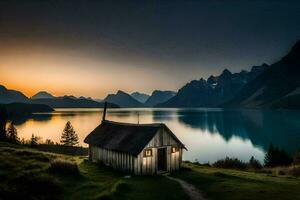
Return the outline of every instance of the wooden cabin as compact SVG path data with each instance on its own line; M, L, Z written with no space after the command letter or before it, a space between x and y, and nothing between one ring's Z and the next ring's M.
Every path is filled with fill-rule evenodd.
M106 165L118 170L138 175L142 175L157 174L167 172L173 172L179 170L182 158L183 149L187 149L165 124L160 123L146 124L135 124L114 122L105 120L105 113L101 124L97 127L85 138L84 142L89 144L89 159L94 162L100 161Z

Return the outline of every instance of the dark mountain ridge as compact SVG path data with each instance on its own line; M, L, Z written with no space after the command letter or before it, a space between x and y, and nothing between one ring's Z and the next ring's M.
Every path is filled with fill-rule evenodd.
M15 90L10 90L5 87L1 85L0 86L0 104L22 103L24 104L16 105L20 108L25 106L25 104L42 104L49 106L52 108L100 108L104 107L104 103L97 102L89 98L81 97L77 98L73 96L54 97L54 96L47 92L43 91L38 93L31 98L30 99L20 92ZM113 104L108 104L108 107L117 108L120 106ZM29 105L26 108L26 109L30 107ZM17 104L13 104L11 105L15 105Z
M231 106L254 107L277 108L294 108L300 106L299 95L298 91L300 87L300 41L298 41L292 48L290 52L280 60L272 65L266 70L261 74L254 79L248 84L244 86L240 92L232 100L225 104L225 106Z
M109 94L104 100L104 101L118 105L121 107L144 107L144 104L143 104L135 99L130 95L120 90L115 94Z
M2 104L15 103L13 102L25 103L29 101L28 97L27 97L22 93L18 91L14 90L8 89L5 87L1 85L0 86L0 103Z
M41 91L37 93L30 98L33 99L38 99L49 98L53 98L55 97L51 94L45 91Z
M151 95L145 103L145 105L152 107L153 106L157 105L157 104L165 102L176 95L176 92L172 91L166 91L157 90L153 91Z
M159 107L215 107L221 104L226 102L234 97L242 88L245 85L251 81L269 67L267 64L264 64L260 66L253 66L250 72L243 70L238 73L232 73L227 69L223 70L223 72L218 76L211 76L206 80L202 78L199 80L194 80L184 86L178 91L177 95L170 99L164 103L156 105Z
M150 96L150 95L143 93L138 92L135 92L131 93L131 96L138 101L142 103L145 103Z

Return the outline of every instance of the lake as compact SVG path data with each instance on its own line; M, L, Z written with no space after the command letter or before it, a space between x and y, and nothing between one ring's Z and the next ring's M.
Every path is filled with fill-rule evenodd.
M164 123L169 127L186 146L188 151L184 151L183 160L198 161L202 163L210 162L211 163L226 156L238 158L247 162L252 155L258 160L263 161L265 153L271 143L276 146L280 147L292 154L300 147L300 111L280 111L258 110L230 110L205 108L193 109L167 109L145 108L132 108L130 109L108 109L106 119L115 121L135 123L151 123L155 122ZM85 136L93 130L101 122L102 116L102 109L57 109L52 113L37 113L25 119L19 119L14 122L16 126L20 138L29 139L32 134L39 136L44 140L49 139L56 142L59 142L62 131L67 121L70 121L74 127L80 139L80 145L87 146L83 142Z

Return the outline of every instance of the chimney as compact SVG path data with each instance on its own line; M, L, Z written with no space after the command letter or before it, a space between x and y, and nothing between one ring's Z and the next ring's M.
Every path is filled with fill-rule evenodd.
M107 102L105 102L104 105L103 116L102 121L105 121L106 113L107 106Z

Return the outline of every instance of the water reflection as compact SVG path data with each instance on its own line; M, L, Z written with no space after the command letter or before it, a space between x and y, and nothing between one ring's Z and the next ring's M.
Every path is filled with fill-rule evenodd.
M207 131L213 134L220 134L227 142L233 137L238 137L244 140L250 140L251 143L266 150L271 143L292 153L300 146L300 126L299 122L300 116L299 112L285 111L273 111L251 110L221 110L191 111L184 110L178 111L179 115L179 122L196 129L200 129L203 131Z
M47 113L43 114L31 114L23 116L19 116L9 119L11 121L15 124L13 125L21 125L25 123L27 123L25 122L29 120L38 121L36 122L41 121L50 121L52 117L52 114L50 113Z
M212 162L226 156L231 156L246 160L253 156L262 161L266 150L270 143L285 149L291 153L300 147L300 112L286 111L239 110L205 109L158 109L145 108L141 109L108 109L107 118L111 120L135 123L139 122L143 123L162 122L167 124L171 129L186 145L189 150L184 153L184 159L195 161L196 159L202 162ZM71 121L81 140L81 145L85 145L82 141L88 133L94 129L100 122L102 118L102 109L59 109L54 112L46 114L35 114L23 119L14 119L16 124L21 138L30 138L32 133L46 139L50 139L59 143L60 136L66 122Z

